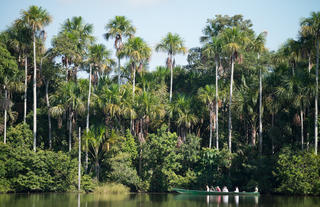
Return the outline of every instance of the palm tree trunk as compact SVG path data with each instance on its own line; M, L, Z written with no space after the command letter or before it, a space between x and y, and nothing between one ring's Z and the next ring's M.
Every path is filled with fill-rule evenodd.
M216 97L215 101L216 103L215 107L216 113L216 121L215 119L216 125L216 129L215 127L216 133L216 149L219 150L219 131L218 116L218 99L219 101L218 92L218 66L219 68L218 63L218 62L216 59L216 75L215 79L216 78L215 82L216 88L216 95L215 93Z
M69 58L65 57L66 61L66 83L68 81L69 71L68 59Z
M23 122L26 123L27 106L27 55L25 58L25 74L24 89L24 111Z
M49 145L49 149L53 148L52 147L52 132L51 117L49 110L50 108L50 103L48 93L49 81L47 81L45 82L46 100L48 111L48 128L49 132L48 130Z
M263 141L262 128L262 77L261 68L260 66L259 75L259 154L261 157L262 153L262 148L263 144L262 146ZM259 55L258 58L259 60Z
M317 156L318 144L318 86L318 75L319 59L319 38L317 38L316 49L316 87L315 104L315 153Z
M5 105L4 116L4 144L6 144L6 137L7 123L7 108ZM5 100L7 103L7 88L5 88Z
M308 57L308 70L310 74L310 72L312 67L311 60L311 54L309 54Z
M271 139L272 145L272 156L274 153L274 138L272 134L272 141ZM272 124L271 122L272 126L271 128L273 129L274 127L274 115L275 117L274 112L272 112Z
M232 113L231 115L232 98L233 79L234 71L234 58L232 55L231 64L231 71L230 88L229 104L229 108L228 125L228 133L229 131L228 138L228 144L229 150L231 153L231 146L232 130L232 119L231 117Z
M120 86L120 57L118 57L118 86ZM119 88L120 90L120 87Z
M78 192L80 192L81 182L81 127L79 127L79 133L78 146L79 144L78 149Z
M173 65L172 54L170 54L170 62L169 60L170 66L170 93L169 100L171 104L172 96L173 81Z
M252 124L252 128L251 135L252 136L251 141L251 145L254 146L256 145L256 134L257 132L255 124Z
M89 67L90 67L89 74L89 88L88 97L87 108L87 112L86 129L87 134L89 131L89 123L90 107L90 103L91 91L91 87L92 71L92 64L90 64ZM88 142L86 139L85 160L85 171L87 171L88 167Z
M72 124L73 112L70 111L69 120L69 153L71 151L71 147L72 135Z
M133 98L135 95L135 82L136 70L135 66L133 66Z
M301 149L304 150L304 126L303 115L303 111L301 106L300 110L300 114L301 126Z
M37 127L37 102L36 85L36 51L35 34L34 32L33 35L33 47L34 63L33 80L33 138L34 138L33 143L33 147L34 153L36 150L36 145Z
M99 150L95 149L95 162L96 174L96 178L99 183L99 164L98 155L98 151Z
M211 109L210 110L210 133L209 144L209 148L211 148L212 138L212 131L213 125L212 121L213 113Z

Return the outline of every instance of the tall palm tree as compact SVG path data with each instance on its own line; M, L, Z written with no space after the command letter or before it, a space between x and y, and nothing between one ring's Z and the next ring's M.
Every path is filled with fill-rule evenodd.
M229 150L231 153L231 147L232 129L232 125L231 110L232 102L233 82L234 70L235 60L238 58L239 54L244 46L245 40L245 33L242 31L237 27L231 27L233 28L228 28L224 30L221 34L221 36L223 43L223 48L227 53L230 57L231 61L231 67L230 88L229 105L228 126L228 144Z
M114 46L116 49L116 55L118 59L118 85L120 85L120 63L121 55L120 50L122 49L123 43L123 38L131 38L135 34L136 30L134 26L132 26L131 21L130 21L124 16L115 16L115 18L110 20L106 26L105 25L105 29L108 31L105 35L106 40L110 40L108 39L113 38L115 39Z
M93 25L91 24L86 24L81 16L77 17L74 17L71 19L68 18L62 26L62 30L61 34L65 34L66 32L67 37L69 37L74 45L75 52L74 50L73 53L74 53L73 60L74 66L74 70L71 75L73 75L75 80L77 79L77 72L79 67L83 62L90 44L94 39L92 35L93 29Z
M213 85L206 85L205 87L201 88L199 88L198 92L198 96L201 101L208 106L207 107L207 108L209 112L210 128L209 144L209 148L211 148L212 140L212 136L213 128L217 127L216 126L215 123L213 127L213 118L217 115L215 114L214 113L214 107L216 99L215 98L216 89L215 88Z
M41 7L35 6L30 6L28 10L27 11L23 10L22 11L22 21L32 30L33 48L34 69L33 74L33 135L34 137L33 150L36 151L36 147L37 125L37 103L36 84L37 83L36 76L37 78L36 71L37 71L36 64L36 35L40 32L42 32L43 27L47 25L51 22L51 17L46 10Z
M133 92L132 92L134 97L135 93L135 86L136 72L138 69L142 69L144 65L149 59L151 55L151 49L143 39L139 37L133 37L135 38L130 38L123 48L123 54L129 58L130 58L131 63L130 61L132 72L132 77L131 75L132 80L132 84L133 88L132 87Z
M168 57L166 62L168 67L170 68L170 92L169 99L171 103L172 97L173 77L173 67L175 63L175 61L174 56L177 54L186 54L187 52L187 50L185 46L184 47L184 42L182 38L177 34L172 34L170 31L160 42L160 43L156 45L156 48L155 48L157 52L159 51L166 52L168 53Z
M23 122L26 123L27 105L27 89L28 69L28 53L31 47L32 39L32 34L31 29L26 26L24 22L20 19L16 20L12 27L10 27L8 31L9 35L9 39L10 43L9 42L10 47L13 47L15 52L19 55L18 60L20 63L20 59L21 55L24 60L25 77L24 86L24 109Z
M60 85L55 93L49 97L52 101L54 106L50 108L50 112L53 116L57 117L68 111L69 113L68 122L69 120L68 147L69 151L71 151L72 141L72 130L73 132L72 126L75 119L76 112L79 112L80 114L85 112L85 102L84 100L85 96L81 91L81 86L77 84L75 82L69 81L71 82L64 82Z
M1 87L4 91L4 103L2 103L4 112L4 143L6 143L6 138L7 118L7 112L11 105L11 103L8 98L8 90L12 89L15 84L16 81L17 83L18 71L18 67L14 57L11 56L10 52L6 49L4 45L0 44L0 85Z
M252 48L257 54L258 60L259 74L259 154L262 155L262 143L263 139L262 132L262 74L261 70L262 68L263 67L259 66L259 61L261 53L263 53L266 49L264 45L265 45L266 37L267 33L265 32L261 32L252 42Z
M219 121L218 115L219 109L218 104L219 100L218 91L218 82L219 76L218 71L220 63L221 63L220 58L222 51L222 46L221 39L218 37L220 36L212 36L211 39L204 47L203 53L209 58L214 56L215 66L215 102L216 106L215 107L215 121L216 141L216 149L220 150L219 149L219 126L218 119Z
M317 154L318 148L318 89L319 85L318 80L319 58L319 50L320 30L320 12L311 12L311 17L304 19L301 23L303 33L312 35L313 36L315 40L316 50L316 84L315 103L315 154Z
M113 63L113 60L109 58L110 54L110 51L106 49L105 45L99 44L94 44L96 45L92 45L89 49L89 61L88 59L89 67L89 88L88 93L87 110L86 129L86 133L88 133L90 124L89 122L90 110L90 106L91 94L92 88L91 90L92 80L92 68L96 69L96 74L100 72L100 76L105 73L110 71L112 69L108 66ZM87 172L88 162L88 144L86 140L85 159L85 169ZM95 78L98 79L98 77Z

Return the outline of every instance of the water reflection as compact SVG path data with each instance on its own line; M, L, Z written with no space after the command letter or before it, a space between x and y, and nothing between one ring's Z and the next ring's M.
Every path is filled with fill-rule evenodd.
M174 194L121 194L117 195L113 194L87 194L65 193L58 194L58 193L46 194L0 194L0 207L57 207L55 206L64 207L126 207L150 207L148 206L165 207L171 206L178 207L246 207L250 206L254 207L258 206L283 207L301 207L303 206L318 207L320 202L320 197L300 197L278 196L229 196L198 195Z
M194 195L180 194L175 196L176 201L177 200L185 200L197 202L205 201L208 207L209 206L235 206L237 207L242 205L257 206L258 206L259 200L259 196L237 196L239 195L234 196L224 195L204 195L206 196L198 195Z

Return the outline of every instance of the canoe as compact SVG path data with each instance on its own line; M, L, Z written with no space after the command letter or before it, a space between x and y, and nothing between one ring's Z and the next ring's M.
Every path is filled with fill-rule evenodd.
M191 190L176 188L174 188L171 190L182 194L205 195L233 195L250 196L257 196L261 194L258 192L226 192L208 191L195 190Z

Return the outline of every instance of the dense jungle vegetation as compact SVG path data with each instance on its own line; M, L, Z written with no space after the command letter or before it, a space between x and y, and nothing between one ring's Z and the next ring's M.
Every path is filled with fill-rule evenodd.
M45 28L53 19L45 9L34 5L21 12L21 16L0 34L0 90L1 94L0 143L0 192L55 192L76 191L77 185L79 136L81 137L82 191L93 191L98 184L109 182L120 183L129 187L132 191L147 192L168 192L173 186L194 189L204 189L205 185L234 187L239 185L240 190L252 191L256 185L264 193L307 194L320 195L320 158L318 154L318 82L320 23L320 12L312 12L310 16L303 19L296 39L289 39L276 51L268 51L265 47L267 32L255 33L252 22L241 15L230 16L220 15L209 17L200 40L199 47L186 49L182 36L169 32L153 49L140 37L135 36L136 28L126 16L115 16L106 22L104 38L115 43L113 48L107 48L102 44L97 44L92 34L93 24L87 22L80 16L65 20L57 34L51 40L51 48L45 48L46 35ZM164 52L168 55L164 65L151 69L148 64L151 54L155 56L158 52ZM182 66L174 61L177 54L185 54L189 64ZM88 72L88 78L79 78L78 71ZM111 58L114 52L116 59Z

